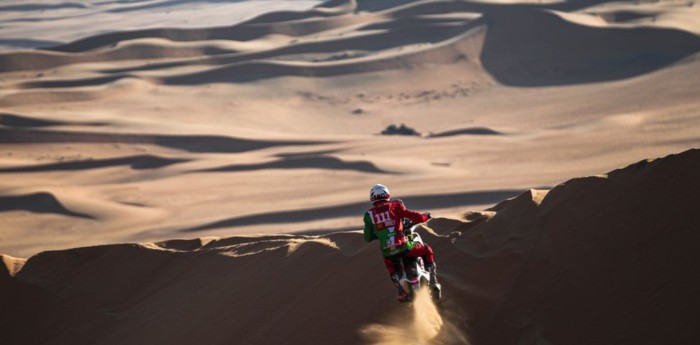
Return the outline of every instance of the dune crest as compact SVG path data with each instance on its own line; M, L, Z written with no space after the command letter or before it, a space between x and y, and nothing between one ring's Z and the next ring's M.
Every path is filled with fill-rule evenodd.
M26 259L20 258L16 258L8 255L0 254L0 258L2 259L3 267L3 271L10 277L14 277L22 268L26 262Z

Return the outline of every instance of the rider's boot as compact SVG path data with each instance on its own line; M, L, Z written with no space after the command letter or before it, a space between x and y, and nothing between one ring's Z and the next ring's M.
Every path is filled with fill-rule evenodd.
M440 299L441 295L441 286L438 281L437 279L436 264L434 263L427 263L426 266L430 274L430 282L429 282L433 295L436 299Z
M397 288L398 293L397 300L400 302L408 302L410 298L409 294L401 287L399 280L399 276L397 273L393 273L392 275L391 273L391 279L394 284Z

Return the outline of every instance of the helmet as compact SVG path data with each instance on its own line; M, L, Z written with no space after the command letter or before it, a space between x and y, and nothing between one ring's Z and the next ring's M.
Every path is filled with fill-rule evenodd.
M372 203L385 200L389 200L390 198L390 194L389 189L385 186L381 184L376 184L371 188L370 193L370 200Z

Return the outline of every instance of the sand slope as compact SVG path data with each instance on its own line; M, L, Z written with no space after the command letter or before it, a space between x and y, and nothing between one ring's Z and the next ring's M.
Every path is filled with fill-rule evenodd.
M435 218L422 232L438 253L446 297L439 309L443 319L435 343L461 343L468 336L473 344L589 344L605 338L617 343L656 344L660 342L689 343L698 336L695 324L697 282L689 272L697 271L698 256L694 198L699 191L700 151L692 150L660 159L645 161L603 175L572 179L547 192L532 190L482 212L469 214L468 221ZM2 343L23 344L97 343L102 344L164 342L176 344L206 343L290 343L328 342L350 344L371 342L378 329L391 329L393 321L410 310L395 303L375 243L365 244L359 232L344 232L318 236L281 235L257 237L205 238L141 244L120 244L40 253L30 258L12 279L7 274L0 281ZM12 268L13 259L3 256L4 267Z
M661 159L640 162L631 166L602 175L571 180L552 189L535 207L521 196L520 205L507 206L485 224L465 228L467 236L457 238L456 245L464 250L477 254L483 251L484 240L479 235L493 230L502 237L503 228L518 231L505 238L497 238L501 252L479 260L473 267L486 266L490 260L499 267L509 262L506 266L512 273L494 299L482 315L487 316L477 328L483 329L474 342L502 344L524 341L531 344L543 339L555 344L584 344L606 339L616 343L692 342L697 334L686 317L695 314L698 306L693 300L693 290L697 284L686 272L692 269L697 259L696 246L700 239L694 230L696 226L691 205L699 187L692 176L699 166L697 149ZM522 213L515 215L518 221L506 220L506 226L491 227L502 213L514 208ZM488 279L494 272L482 272L469 276L469 280L480 281L482 275ZM488 236L486 248L494 249ZM501 331L509 328L513 333Z

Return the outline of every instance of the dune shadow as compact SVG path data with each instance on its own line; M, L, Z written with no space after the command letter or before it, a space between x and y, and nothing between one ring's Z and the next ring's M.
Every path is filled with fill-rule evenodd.
M317 156L324 155L333 154L337 153L341 151L340 149L328 149L326 150L322 150L310 152L288 152L276 154L275 156L281 158L297 158L313 156Z
M30 128L41 127L46 127L67 125L80 126L105 126L109 123L99 122L73 122L52 120L40 119L5 113L0 113L0 125L10 127Z
M62 2L64 3L46 4L16 4L6 5L0 6L0 12L9 11L23 12L28 11L44 11L48 10L73 9L86 9L88 5L76 2Z
M473 128L468 128L452 130L438 133L431 134L427 137L434 138L445 137L463 135L503 135L503 133L494 130L489 128L483 127L471 127Z
M116 75L112 76L87 78L64 80L41 80L25 82L20 84L22 88L65 88L80 87L101 86L119 81L123 79L134 78L141 79L137 76L125 75Z
M653 14L640 12L626 11L618 11L616 12L608 13L601 15L602 19L606 20L607 22L616 23L621 23L643 19L652 19L656 16Z
M32 194L13 196L0 196L0 212L19 211L27 211L35 213L49 213L88 219L96 219L93 216L74 212L64 207L56 197L49 193L41 192Z
M348 204L317 208L255 214L231 218L195 227L179 230L183 232L194 232L231 227L268 224L294 223L324 219L357 216L360 226L362 214L370 207L368 201ZM416 210L427 210L441 208L463 207L473 205L493 204L512 197L522 194L525 190L496 190L494 191L482 191L448 194L408 196L402 199L409 208Z
M307 141L269 141L242 139L224 136L208 135L166 135L144 134L128 134L85 132L54 131L27 129L14 129L0 128L0 143L13 143L17 144L32 143L103 143L126 144L149 144L196 153L238 153L282 146L297 146L325 144L329 142Z
M150 2L143 4L137 4L137 5L114 8L104 11L110 13L121 13L145 10L155 10L170 7L187 4L193 4L198 2L213 3L231 3L240 2L246 0L168 0L164 1L160 1ZM121 1L117 3L129 3Z
M191 161L188 159L172 159L149 155L137 155L133 156L108 159L94 159L67 162L63 162L39 165L7 168L0 168L0 173L15 173L63 171L83 170L101 168L120 166L129 166L135 170L155 169L179 163Z
M418 2L420 0L386 0L382 1L358 1L356 11L378 12L405 5L412 3Z
M648 27L625 28L584 26L570 22L553 13L537 9L509 8L491 12L487 18L488 28L480 58L483 66L495 79L506 85L526 87L566 85L620 80L645 74L664 68L700 51L700 37L680 30Z
M338 170L349 170L367 173L374 173L389 174L391 172L380 169L372 163L364 161L352 162L347 162L334 157L324 156L302 156L298 157L288 157L277 160L271 162L255 164L236 164L215 168L199 170L194 172L233 172L254 171L268 169L311 169Z
M0 46L7 46L15 48L28 48L26 49L54 46L60 43L59 41L43 40L32 39L22 38L18 38L16 39L0 39ZM16 23L19 20L15 20Z

